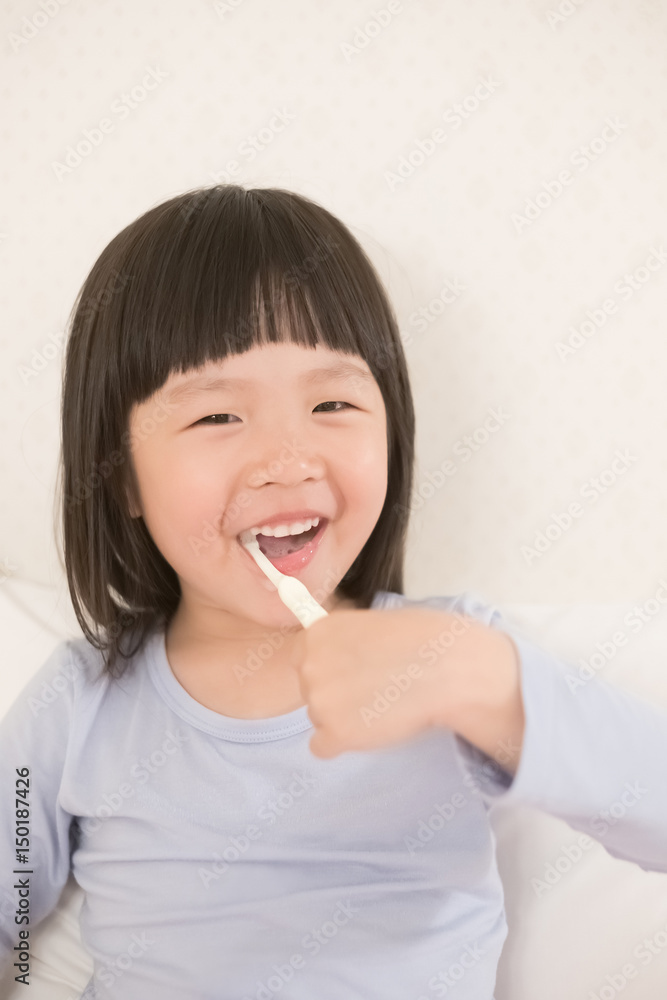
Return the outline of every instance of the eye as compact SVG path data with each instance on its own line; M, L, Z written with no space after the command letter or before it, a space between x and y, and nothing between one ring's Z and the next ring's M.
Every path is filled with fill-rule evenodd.
M315 409L317 410L319 406L339 406L345 408L355 408L349 404L345 402L337 401L328 401L318 405ZM329 409L323 412L341 412L338 410Z
M195 422L195 425L199 424L203 425L216 426L226 425L233 421L239 419L230 414L221 413L209 415ZM353 409L354 407L349 403L341 401L328 401L318 405L314 410L318 410L321 407L329 407L322 412L340 412L344 409Z
M229 424L230 420L217 419L220 418L227 418L231 417L235 419L232 414L212 414L195 422L198 424L221 425Z

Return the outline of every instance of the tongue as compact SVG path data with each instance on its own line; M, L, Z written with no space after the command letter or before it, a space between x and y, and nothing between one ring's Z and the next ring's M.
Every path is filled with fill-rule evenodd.
M307 531L296 535L290 535L279 537L264 535L260 533L256 537L261 551L268 557L279 557L287 555L300 549L314 536L317 530L317 525Z

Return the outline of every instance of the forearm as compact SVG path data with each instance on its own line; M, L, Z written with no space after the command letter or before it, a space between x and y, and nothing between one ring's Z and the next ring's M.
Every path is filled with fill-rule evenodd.
M506 771L514 775L518 768L525 728L525 716L521 690L521 677L518 651L510 637L505 633L476 621L469 626L442 659L442 683L438 722L451 729L492 758Z

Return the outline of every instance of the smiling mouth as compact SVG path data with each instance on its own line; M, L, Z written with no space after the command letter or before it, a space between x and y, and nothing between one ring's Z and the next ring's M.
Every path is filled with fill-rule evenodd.
M301 533L279 537L270 536L259 533L255 536L261 552L269 558L279 558L298 551L311 541L325 528L328 523L327 519L321 519L319 524Z

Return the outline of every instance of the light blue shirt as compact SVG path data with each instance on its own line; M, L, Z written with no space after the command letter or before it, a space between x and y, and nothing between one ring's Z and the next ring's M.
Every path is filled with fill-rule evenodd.
M372 607L427 606L471 615L510 634L519 652L527 731L515 780L490 758L447 729L430 729L402 745L319 760L308 751L312 729L306 706L274 718L255 720L228 718L197 703L176 680L167 662L163 633L155 633L118 682L101 673L101 655L84 638L62 642L20 695L0 726L1 829L0 968L7 970L20 929L32 928L54 908L71 869L85 896L80 917L82 943L94 960L95 972L83 996L127 1000L421 1000L454 995L460 1000L492 1000L498 961L508 930L488 811L495 802L527 804L549 812L598 840L613 856L637 862L644 869L667 873L667 713L597 678L575 685L576 669L537 647L473 594L414 601L380 591ZM27 864L16 860L14 809L17 769L29 768L30 845ZM21 884L29 879L29 925L15 924Z

